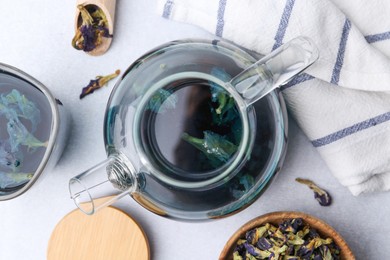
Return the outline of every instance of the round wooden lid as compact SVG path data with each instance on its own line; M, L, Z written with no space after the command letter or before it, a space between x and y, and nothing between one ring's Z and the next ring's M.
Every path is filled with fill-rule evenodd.
M139 225L127 214L113 207L107 207L90 216L86 215L78 209L71 212L60 221L55 228L52 234L48 245L47 256L47 260L90 259L96 260L101 259L125 259L150 260L150 254L149 245L145 234Z

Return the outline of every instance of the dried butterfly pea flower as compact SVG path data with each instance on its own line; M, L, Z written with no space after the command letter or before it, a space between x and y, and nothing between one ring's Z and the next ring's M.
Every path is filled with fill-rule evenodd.
M300 229L303 225L303 220L300 218L296 218L294 219L293 219L285 221L279 225L279 228L284 232L291 232L296 233L298 229Z
M11 187L15 187L15 186L23 184L32 179L33 175L32 173L9 173L1 172L0 170L0 191L3 190L3 191Z
M167 111L168 110L173 109L175 108L178 101L178 99L176 95L170 91L163 89L159 89L159 90L155 92L148 102L148 103L145 108L146 110L150 110L155 112L156 113L163 113Z
M77 28L76 33L72 41L72 45L75 49L84 51L89 52L93 50L102 43L102 38L112 38L113 36L109 33L108 26L108 22L104 13L101 9L93 5L83 6L85 5L78 5L77 8L79 9L81 18L81 25Z
M30 121L32 128L31 132L34 133L36 130L37 126L41 119L40 116L40 112L36 105L14 88L9 94L0 96L0 115L5 115L8 120L18 118L22 118Z
M220 103L224 103L223 99L225 99L227 98L219 94L223 93L227 93L220 91L223 89L218 84L212 81L208 82L210 83L212 90L212 101L215 102L220 101ZM231 80L231 76L222 68L218 67L213 67L210 72L211 75L219 79L224 82L228 82ZM221 109L223 106L222 104L222 106Z
M260 256L262 254L261 250L251 244L247 242L246 243L245 241L244 246L247 252L248 253L253 256Z
M288 243L291 245L303 245L305 243L305 239L304 241L301 236L292 234L288 238Z
M182 133L182 139L191 144L198 149L203 152L213 165L217 166L221 164L221 162L227 162L231 157L237 150L237 146L232 143L222 136L210 131L204 131L204 138L202 139L191 136L187 133Z
M213 120L217 125L221 125L229 123L239 116L238 112L235 108L235 102L233 97L226 91L220 86L216 83L210 80L211 92L211 99L214 104L216 104L216 107L212 107ZM222 68L217 67L213 67L210 73L217 78L224 82L228 82L231 80L231 76Z
M247 232L246 235L246 240L253 244L257 241L262 237L269 227L267 226L264 226L257 228Z
M313 259L324 260L339 259L340 250L331 238L322 239L317 232L308 225L304 223L301 218L286 220L277 227L269 223L263 225L247 232L244 239L239 240L233 252L233 260L263 259L285 259L296 260Z
M12 151L10 143L10 140L0 140L0 166L2 166L11 170L14 172L18 171L22 161L23 157L23 155L21 151Z
M42 142L33 135L36 130L37 125L40 121L40 112L37 106L18 91L14 89L7 95L0 95L0 115L4 116L8 121L6 125L9 138L6 140L0 140L0 147L2 156L0 161L5 162L6 166L13 161L14 166L20 165L20 156L16 154L20 149L20 145L25 145L30 152L34 150L34 148L47 146L47 142ZM21 119L27 120L31 122L31 133L22 122ZM14 158L19 156L19 160Z
M264 237L262 237L258 239L257 243L257 247L262 250L268 250L272 248L272 244L270 240Z
M0 192L7 192L29 181L33 177L33 173L24 173L20 172L24 159L24 152L26 149L28 153L32 153L40 147L46 147L48 142L39 141L34 135L41 120L40 110L35 103L30 100L24 95L14 88L12 91L7 94L0 94L0 120L6 120L2 125L4 129L0 129L7 138L0 140ZM31 124L24 125L26 121L30 121Z
M20 120L16 118L17 119L11 119L7 124L7 131L9 135L10 139L9 139L12 151L18 151L20 145L25 145L30 152L34 150L34 148L39 147L46 147L48 143L46 140L46 142L42 142L39 140L28 131L26 127L22 124Z
M300 178L296 178L296 181L302 184L307 185L312 191L313 189L315 199L318 201L321 206L329 206L331 203L331 197L328 192L316 185L313 181L305 179Z
M80 99L84 98L85 96L90 94L94 92L96 90L102 87L106 84L111 80L118 76L120 74L120 70L116 70L115 73L107 75L108 76L97 76L95 80L91 80L87 86L82 89L82 93L80 95Z
M221 89L221 87L218 88L216 87L213 88L211 88L212 96L212 100L216 105L217 103L217 108L212 107L211 111L212 113L213 118L213 122L218 125L222 125L230 123L240 115L235 107L235 103L234 98L230 96L227 92Z
M243 172L237 175L238 178L235 180L230 188L232 194L234 198L239 198L243 196L245 194L254 186L255 182L255 178L252 176Z

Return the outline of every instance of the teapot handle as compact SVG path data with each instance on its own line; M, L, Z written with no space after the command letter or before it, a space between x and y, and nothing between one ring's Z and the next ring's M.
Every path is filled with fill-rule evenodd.
M306 37L300 36L281 46L252 65L236 76L229 82L244 99L248 105L252 104L263 97L276 88L290 81L293 77L301 72L312 64L317 60L319 55L318 50L313 41Z

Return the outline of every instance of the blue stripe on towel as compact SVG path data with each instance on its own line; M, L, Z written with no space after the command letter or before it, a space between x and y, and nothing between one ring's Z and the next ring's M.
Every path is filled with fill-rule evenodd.
M390 31L386 32L378 34L369 35L365 36L365 38L368 43L372 43L385 40L389 40L390 38Z
M288 26L289 21L295 1L296 0L287 0L286 3L279 25L276 36L275 37L275 43L272 49L273 50L274 50L280 46L282 45L283 40L286 30Z
M167 0L167 1L164 6L163 15L161 15L165 18L169 18L169 17L171 14L173 2L173 0Z
M224 16L226 4L227 0L219 0L219 4L217 16L217 20L216 33L215 31L216 36L221 37L222 37L224 26Z
M390 112L388 112L378 116L353 125L324 137L311 141L314 147L319 147L327 145L345 137L363 130L377 125L386 122L390 120Z
M305 73L302 73L296 76L290 81L286 84L280 87L281 92L282 91L293 86L298 84L309 80L314 79L314 77L310 75Z
M338 84L340 76L341 69L343 65L346 46L350 29L351 29L351 23L349 19L346 19L346 20L343 27L342 34L339 46L339 48L335 65L333 71L331 81L331 83L336 84Z

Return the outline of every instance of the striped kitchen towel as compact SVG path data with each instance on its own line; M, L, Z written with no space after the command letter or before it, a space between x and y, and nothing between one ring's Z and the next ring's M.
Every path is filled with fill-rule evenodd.
M290 112L321 155L336 178L355 195L376 191L386 191L390 189L390 9L390 2L383 0L366 1L362 0L347 1L339 0L165 0L158 0L158 9L163 17L200 26L217 36L222 37L244 47L263 54L268 53L282 44L300 35L308 36L316 43L320 51L320 58L315 64L281 88Z

